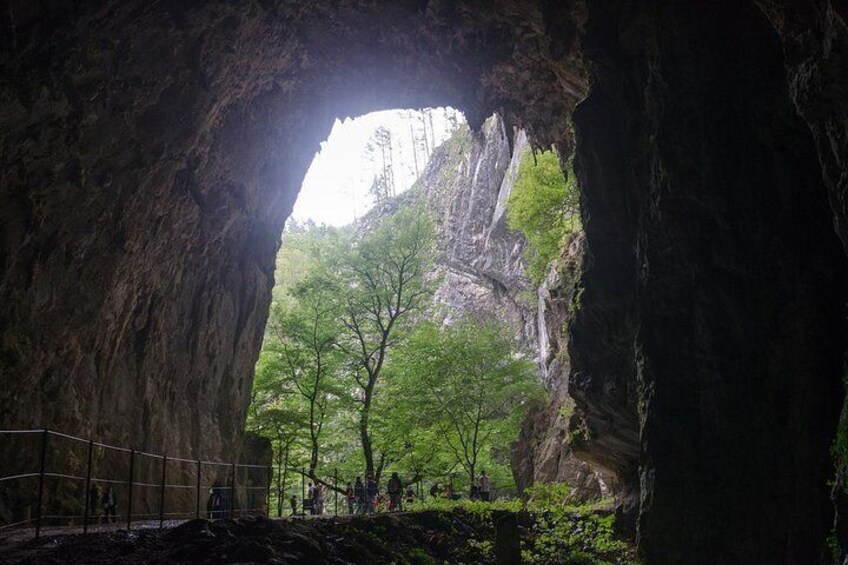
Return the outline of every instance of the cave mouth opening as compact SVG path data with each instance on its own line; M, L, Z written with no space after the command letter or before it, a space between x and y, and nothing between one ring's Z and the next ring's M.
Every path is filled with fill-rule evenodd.
M550 353L547 336L539 337L538 304L546 268L577 238L579 229L578 194L570 159L562 165L555 150L536 151L524 130L508 131L503 119L494 114L473 132L461 112L445 107L419 110L384 110L336 122L310 166L282 236L268 322L257 364L246 428L272 442L275 482L271 507L279 516L288 514L290 497L302 498L307 480L334 491L338 475L348 482L371 475L383 485L394 472L400 472L419 501L439 487L476 496L481 475L504 496L515 497L533 482L533 477L517 479L510 451L529 406L539 407L553 378L561 388L568 374L545 375ZM448 359L471 374L479 368L495 396L464 407L459 400L475 396L448 365L438 365L433 357ZM547 221L560 233L543 259L524 235L531 222ZM466 429L466 421L452 416L461 407L475 427ZM422 420L414 407L427 407L428 419ZM423 386L433 372L448 375ZM556 204L559 193L570 195L565 204ZM535 258L536 273L526 263Z
M825 5L795 10L790 2L725 2L655 7L645 2L529 2L518 11L509 3L318 3L302 10L291 3L153 3L130 0L103 8L37 3L2 16L2 62L13 79L0 85L10 111L2 113L3 163L0 406L4 427L48 426L152 450L233 457L244 454L241 433L271 295L274 260L284 222L316 145L337 115L357 115L378 108L457 104L477 129L492 111L533 128L534 139L565 144L573 106L593 87L574 118L579 140L576 162L588 216L586 246L591 262L582 279L581 312L570 330L577 368L572 395L580 399L585 427L569 430L587 455L618 473L632 487L629 517L652 561L815 562L830 532L833 514L826 482L834 475L830 447L841 409L844 344L844 248L833 234L833 220L845 243L844 177L844 10ZM836 533L847 547L844 519Z

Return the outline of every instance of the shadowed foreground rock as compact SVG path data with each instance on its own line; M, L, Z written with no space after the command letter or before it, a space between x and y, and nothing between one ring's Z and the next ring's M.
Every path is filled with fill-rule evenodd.
M260 518L215 521L193 520L171 530L122 531L85 536L71 535L22 544L9 553L2 562L55 564L110 563L278 563L423 563L447 562L486 563L474 555L466 541L471 538L493 539L495 533L470 516L457 513L424 512L412 515L382 515L372 518L345 518L322 520L277 521Z
M478 510L426 511L412 513L302 520L272 520L261 518L216 521L194 520L169 530L120 531L100 534L47 537L0 549L0 563L31 564L100 564L185 563L224 564L237 563L302 564L384 564L411 565L520 563L523 553L525 562L541 565L575 565L600 562L617 565L628 565L633 562L633 547L605 535L602 524L610 516L611 508L569 510L558 514L498 511L488 513Z

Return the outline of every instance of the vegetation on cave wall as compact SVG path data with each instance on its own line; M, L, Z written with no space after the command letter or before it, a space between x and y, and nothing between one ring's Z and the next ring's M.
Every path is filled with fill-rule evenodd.
M576 178L569 160L563 169L556 151L550 150L538 153L526 152L521 158L518 177L507 202L508 223L511 229L520 231L528 241L527 257L529 273L536 284L540 284L547 274L550 266L561 254L568 234L580 228L579 211L579 194Z

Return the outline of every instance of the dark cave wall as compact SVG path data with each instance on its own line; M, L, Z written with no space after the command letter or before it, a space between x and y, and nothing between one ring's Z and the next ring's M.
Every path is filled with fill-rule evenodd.
M664 5L591 2L583 52L591 70L592 93L576 112L578 171L583 184L588 253L582 311L571 332L578 365L571 379L591 401L628 398L628 369L636 375L640 429L640 549L649 563L823 563L831 520L827 482L832 473L831 446L843 395L841 381L844 346L845 258L836 236L814 136L794 108L780 40L763 12L751 3L719 2ZM602 350L593 338L604 328L618 341ZM596 383L597 367L612 367ZM604 433L596 441L611 442L617 434Z
M497 109L511 123L545 116L539 132L556 137L586 83L572 61L576 38L569 12L557 7L543 8L556 23L556 39L551 42L542 9L532 1L516 12L510 2L457 4L406 1L304 4L284 1L207 2L175 1L26 2L11 0L0 8L0 387L0 427L43 426L171 454L231 457L235 452L249 398L253 366L262 338L280 233L308 164L335 118L386 108L452 104L463 109L474 126ZM527 94L555 88L557 97Z
M159 14L125 3L82 14L72 21L47 9L30 23L14 21L14 45L4 45L2 103L3 158L2 209L2 405L3 426L44 426L148 449L211 457L233 455L248 398L253 359L261 341L279 229L294 194L276 191L278 184L298 182L289 170L306 167L307 155L284 151L283 128L304 126L280 114L283 103L270 104L267 97L281 98L255 78L251 93L239 83L272 71L261 60L233 68L232 56L205 60L200 53L225 52L229 41L266 41L280 49L267 55L279 65L291 45L272 40L274 29L240 29L233 13L193 17L194 28L174 14ZM217 40L203 41L201 31L215 30Z
M390 107L449 104L462 108L475 126L494 111L529 130L538 144L570 147L569 114L591 78L592 92L574 115L587 247L570 349L573 368L570 385L580 415L572 421L577 453L616 474L626 493L621 516L639 527L640 544L649 563L808 563L820 561L831 519L826 484L832 468L828 451L842 401L841 366L844 351L845 255L836 233L846 242L846 35L843 19L823 1L699 2L389 2L185 1L7 2L0 11L0 427L49 426L154 451L225 458L235 454L267 310L279 235L309 161L335 117ZM584 22L584 67L573 52Z

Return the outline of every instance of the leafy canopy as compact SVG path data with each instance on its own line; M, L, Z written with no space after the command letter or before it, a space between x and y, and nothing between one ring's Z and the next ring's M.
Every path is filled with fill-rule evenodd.
M579 192L570 161L566 164L565 173L560 166L560 161L555 151L546 151L533 155L529 150L521 158L518 177L507 202L507 216L509 227L523 234L529 243L527 252L528 270L535 284L539 284L544 278L551 263L560 256L566 237L572 232L579 228Z
M398 417L423 430L429 430L466 473L471 483L475 479L486 450L490 456L492 446L513 441L518 432L519 418L528 402L541 396L542 391L534 376L534 367L532 363L514 354L515 347L496 325L462 321L452 326L444 326L428 322L420 323L393 363L394 374L392 394Z

